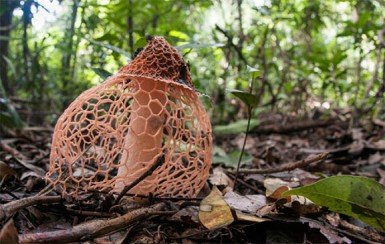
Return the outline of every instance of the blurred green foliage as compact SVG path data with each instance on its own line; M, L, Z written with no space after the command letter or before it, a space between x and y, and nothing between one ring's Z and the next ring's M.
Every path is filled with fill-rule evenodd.
M226 89L234 89L248 92L248 65L261 71L250 93L258 98L258 105L266 110L290 111L302 115L314 108L333 108L350 106L372 114L381 115L381 106L385 106L385 66L384 21L385 5L383 1L371 0L358 1L304 0L235 1L229 0L213 1L184 0L180 1L136 0L75 0L49 1L60 5L56 14L53 9L46 9L47 1L40 0L14 1L12 25L0 28L10 28L9 34L1 32L0 40L9 42L8 53L2 55L7 64L5 92L10 98L17 97L31 102L36 110L60 114L71 101L84 90L102 82L101 76L106 77L130 61L140 40L148 33L165 37L180 50L190 65L194 83L198 89L212 97L212 101L206 102L213 122L218 124L247 116L245 105L226 93ZM47 11L56 16L53 22L45 24L42 29L37 29L32 25L39 15ZM6 1L3 0L0 19L4 17Z

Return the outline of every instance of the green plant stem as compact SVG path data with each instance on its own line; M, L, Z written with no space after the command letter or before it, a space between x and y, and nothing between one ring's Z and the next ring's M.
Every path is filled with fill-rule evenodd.
M235 189L237 181L239 174L239 170L242 159L244 152L248 136L250 126L251 116L252 107L248 107L248 121L247 125L246 132L242 148L239 159L237 166L236 174L235 176L233 189Z

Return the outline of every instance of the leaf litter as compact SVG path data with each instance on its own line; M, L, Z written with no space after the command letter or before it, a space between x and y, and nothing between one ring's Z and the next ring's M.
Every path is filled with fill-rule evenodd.
M215 143L221 156L216 158L212 174L200 196L193 199L158 198L154 196L136 196L134 201L114 205L114 196L107 192L86 192L77 200L70 197L63 198L41 179L48 167L52 128L31 127L21 131L9 133L0 139L0 174L1 178L0 199L0 240L24 242L42 240L49 240L60 233L58 241L68 241L116 243L169 242L179 243L210 242L239 242L243 243L266 242L304 242L355 243L360 242L381 243L385 241L381 218L378 226L360 221L358 217L337 211L324 200L312 199L313 190L301 196L283 196L287 190L298 191L299 187L321 182L331 176L343 175L364 177L384 186L385 176L385 123L380 120L366 121L351 127L345 115L339 114L335 119L313 122L302 121L290 116L281 114L266 114L259 117L258 127L253 127L246 144L248 159L243 161L238 181L234 187L236 160L226 155L240 151L244 134L239 132L215 134ZM383 213L380 205L373 209L366 204L362 214L373 211L379 216ZM355 202L362 195L356 188L350 189L349 197L355 196ZM329 186L329 192L335 192L345 183L334 183ZM378 204L384 191L380 192L371 200ZM358 186L368 193L372 189ZM317 159L320 154L328 155Z

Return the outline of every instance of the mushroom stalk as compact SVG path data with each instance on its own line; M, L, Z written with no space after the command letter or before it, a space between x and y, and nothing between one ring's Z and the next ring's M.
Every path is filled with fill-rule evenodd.
M124 140L123 152L117 174L118 180L115 185L115 192L121 192L125 186L129 185L136 179L145 173L156 161L162 153L162 145L164 121L164 111L167 100L166 89L166 83L146 78L141 78L137 81L139 89L133 97L132 110L130 117L130 128ZM137 194L147 194L154 191L156 185L147 185L143 186L139 185L135 186L131 191ZM145 179L152 180L157 176L151 175Z

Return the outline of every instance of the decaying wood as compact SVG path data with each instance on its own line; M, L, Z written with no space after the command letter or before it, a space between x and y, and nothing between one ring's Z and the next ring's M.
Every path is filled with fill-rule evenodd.
M328 155L328 153L322 153L312 157L294 162L287 163L274 168L264 169L241 169L240 168L239 173L253 174L264 174L281 172L295 170L293 169L304 167L312 163L318 162L325 159Z
M128 227L132 223L142 220L150 216L164 214L160 211L165 207L165 203L159 203L149 207L147 207L134 210L123 215L112 219L104 219L94 220L77 225L69 229L53 231L49 232L38 233L19 235L19 242L22 243L49 242L59 241L63 243L78 241L83 241L108 234L113 233ZM166 212L164 213L168 214L171 212Z

